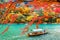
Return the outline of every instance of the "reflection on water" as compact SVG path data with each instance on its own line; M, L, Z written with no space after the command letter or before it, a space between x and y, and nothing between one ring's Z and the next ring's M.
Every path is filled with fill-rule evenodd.
M22 31L21 28L23 28L27 25L25 24L10 24L12 25L9 24L4 24L5 25L2 24L1 23L0 26L1 30L0 28L0 40L60 40L60 24L41 24L40 23L39 28L45 29L50 33L43 35L32 37L28 37L25 35L29 32L31 32L31 30L35 28L35 24L34 24L30 27L28 32L24 35L20 35L21 31ZM8 25L11 25L8 27L10 27L8 31L2 35L1 32L3 32L3 31ZM4 26L2 27L1 27L2 25L3 25Z

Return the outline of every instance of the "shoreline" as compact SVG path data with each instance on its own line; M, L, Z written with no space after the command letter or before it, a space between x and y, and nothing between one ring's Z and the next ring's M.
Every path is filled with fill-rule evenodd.
M60 23L40 23L43 24L60 24ZM29 24L27 23L11 23L13 24ZM9 24L10 24L10 23L6 23ZM32 23L35 24L37 23Z

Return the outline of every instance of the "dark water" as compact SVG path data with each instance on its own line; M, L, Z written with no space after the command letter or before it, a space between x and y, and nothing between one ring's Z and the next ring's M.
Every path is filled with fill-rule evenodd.
M30 33L33 28L34 30L36 25L34 23L29 29L29 30L26 34L22 35L19 34L23 31L21 29L25 27L27 25L25 24L0 24L0 40L60 40L60 24L41 24L40 23L39 28L45 29L50 33L43 35L32 37L27 37L27 35L26 35L29 31ZM8 31L3 34L1 34L8 25L9 25L9 27Z

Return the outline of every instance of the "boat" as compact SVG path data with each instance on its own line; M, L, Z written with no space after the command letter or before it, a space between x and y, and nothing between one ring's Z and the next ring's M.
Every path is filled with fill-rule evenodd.
M28 37L35 36L43 35L49 33L45 30L41 29L34 29L33 32L28 33L27 35Z

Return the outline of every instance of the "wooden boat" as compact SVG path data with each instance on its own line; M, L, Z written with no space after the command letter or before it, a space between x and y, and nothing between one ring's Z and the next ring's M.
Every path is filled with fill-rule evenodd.
M27 37L36 36L43 35L48 33L45 29L44 31L39 31L33 32L26 34L29 36Z

